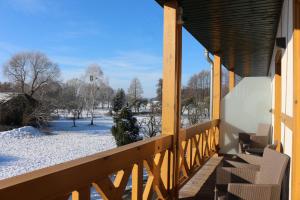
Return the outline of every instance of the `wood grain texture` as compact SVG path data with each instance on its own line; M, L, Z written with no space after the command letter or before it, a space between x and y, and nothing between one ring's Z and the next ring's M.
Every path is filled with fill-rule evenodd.
M235 74L233 70L229 70L228 77L229 75L229 91L232 91L234 89L235 85Z
M276 149L278 151L282 150L281 149L281 121L282 123L281 116L282 111L281 108L282 91L281 82L281 51L278 51L275 58L275 74L274 78L275 88L275 96L274 115L274 140L277 140L278 144L279 144Z
M292 199L300 199L300 142L300 87L300 0L294 0L293 7L294 14L293 19L294 28L293 33L293 88L294 86L293 94L294 98L293 111L293 137L292 160Z
M163 80L162 103L162 135L173 135L173 146L172 151L165 155L162 165L162 181L167 191L172 192L174 197L177 196L177 192L176 185L178 177L178 137L180 122L180 107L181 75L181 49L182 27L177 23L179 11L177 0L172 0L164 3L164 24L163 47Z

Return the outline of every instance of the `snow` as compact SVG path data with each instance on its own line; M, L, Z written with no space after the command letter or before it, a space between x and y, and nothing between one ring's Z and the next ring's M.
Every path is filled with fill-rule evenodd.
M6 138L28 138L35 137L43 135L39 130L33 127L29 126L24 126L26 127L23 127L15 129L8 131L0 132L0 140L2 140Z
M78 158L83 157L116 147L115 141L110 132L110 129L113 123L111 117L107 117L101 116L101 117L94 119L95 126L89 126L90 120L88 119L77 120L76 123L77 127L72 127L72 120L63 119L50 122L49 130L45 133L40 132L39 130L32 127L24 127L0 133L0 180L25 173L42 168L50 166Z
M51 121L48 129L41 130L28 126L3 132L0 132L0 180L50 166L83 157L116 147L115 141L110 131L113 124L113 120L111 116L106 116L107 111L97 110L97 118L94 119L94 126L90 126L90 118L76 120L76 127L73 127L73 121L69 119L63 118L57 120ZM101 198L94 188L91 188L91 200L99 200ZM147 117L146 116L138 116L137 119L141 120ZM127 189L130 189L131 181L129 178ZM144 173L145 178L148 176ZM85 113L83 115L85 118Z
M5 103L14 97L18 95L18 93L6 92L1 92L0 95L0 103Z

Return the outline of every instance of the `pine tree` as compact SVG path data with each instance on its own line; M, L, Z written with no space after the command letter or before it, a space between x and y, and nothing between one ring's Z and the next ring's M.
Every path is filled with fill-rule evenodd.
M122 108L120 112L115 113L114 120L115 125L111 128L112 133L115 138L118 147L119 146L120 146L135 142L139 140L140 140L139 133L139 127L137 123L137 120L133 115L131 111L128 107L129 106L126 106Z
M125 93L123 89L118 89L118 90L112 101L112 108L114 112L118 112L119 111L124 107L126 102L126 98Z

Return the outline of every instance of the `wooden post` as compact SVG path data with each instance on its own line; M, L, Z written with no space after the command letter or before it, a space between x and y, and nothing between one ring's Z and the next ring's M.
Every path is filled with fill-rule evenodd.
M278 51L275 58L275 75L274 80L275 78L275 96L274 115L274 141L275 139L278 143L278 145L276 149L277 151L281 151L281 112L282 114L281 107L281 96L282 92L281 85L281 51Z
M294 10L294 15L293 19L294 23L293 38L293 96L294 100L293 109L293 123L294 127L293 132L292 160L292 189L291 187L292 193L292 199L300 199L300 142L300 0L294 0L293 6Z
M179 12L178 3L176 0L165 2L164 7L164 29L163 60L163 80L162 103L162 135L173 135L173 150L166 154L162 167L162 179L165 186L168 191L172 190L174 192L172 195L175 200L178 196L177 184L178 180L178 143L179 137L178 137L180 125L180 101L181 79L181 37L182 26L178 24L178 16Z
M235 74L232 68L230 71L229 69L229 91L232 91L235 86Z
M212 119L220 119L220 109L221 91L221 60L219 56L218 55L214 55L213 73L213 112Z
M212 110L213 108L212 118L213 120L218 119L220 119L220 109L221 91L221 60L219 56L218 55L214 55L213 74L213 99L212 103L213 105ZM214 137L217 149L215 150L218 151L219 146L219 142L220 134L219 127L217 126L214 133Z

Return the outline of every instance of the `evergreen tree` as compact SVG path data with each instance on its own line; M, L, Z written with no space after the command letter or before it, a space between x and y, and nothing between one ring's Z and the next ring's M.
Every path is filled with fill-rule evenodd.
M126 98L125 93L123 89L118 89L118 90L112 101L112 108L114 112L118 112L120 110L124 107L126 102Z
M137 123L137 120L133 115L131 111L128 107L129 106L126 106L121 109L121 111L116 113L114 117L114 121L115 125L111 128L112 133L115 138L118 147L119 146L120 146L135 142L139 140L140 140L139 133L139 127Z

